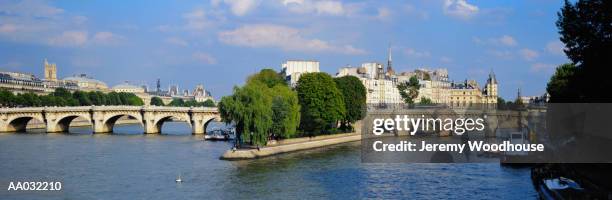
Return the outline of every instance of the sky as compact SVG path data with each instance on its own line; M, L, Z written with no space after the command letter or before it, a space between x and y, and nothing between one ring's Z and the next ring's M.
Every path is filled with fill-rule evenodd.
M2 0L0 4L0 70L23 72L43 76L43 62L45 58L58 65L58 77L87 74L112 86L127 81L133 84L146 84L151 88L155 87L155 80L161 78L162 87L177 83L180 89L192 89L200 83L217 98L231 93L234 86L243 84L247 76L265 68L280 70L282 62L291 59L318 60L322 71L335 74L339 68L348 65L357 66L370 61L386 63L388 46L392 46L394 70L400 72L423 68L430 69L447 68L451 80L458 81L473 79L483 85L492 70L498 79L500 95L506 99L515 99L518 87L524 95L540 95L544 93L547 82L557 66L567 62L555 23L562 1L552 0L507 1L437 0L387 1L370 0L360 1L316 0L187 0L168 1L163 0L90 0L86 1Z

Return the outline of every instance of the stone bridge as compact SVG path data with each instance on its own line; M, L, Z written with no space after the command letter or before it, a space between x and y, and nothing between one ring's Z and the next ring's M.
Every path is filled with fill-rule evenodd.
M128 117L132 119L136 119L144 128L144 133L149 134L160 133L163 123L170 120L184 121L188 123L191 127L193 134L204 134L208 123L213 120L220 121L220 117L217 108L197 107L169 107L147 106L82 106L78 107L37 107L15 108L0 108L0 132L20 132L25 131L27 125L30 120L34 119L44 123L46 126L46 132L67 132L72 121L77 118L84 119L90 122L93 126L94 133L108 133L113 132L113 125L122 117Z

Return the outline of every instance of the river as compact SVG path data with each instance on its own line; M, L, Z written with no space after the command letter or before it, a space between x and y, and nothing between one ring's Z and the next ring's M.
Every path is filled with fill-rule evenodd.
M433 199L446 198L463 199L470 198L483 199L533 199L538 196L531 183L529 168L506 168L494 163L473 164L372 164L360 163L360 142L351 143L248 161L224 161L217 158L232 145L228 142L215 142L203 141L202 136L192 136L186 123L168 122L163 128L164 135L143 135L140 125L118 125L115 130L118 134L90 134L91 128L71 128L70 133L56 134L34 133L0 133L0 199L221 199L352 199L375 198L421 198ZM61 181L62 191L7 191L10 181ZM174 182L179 174L182 178L182 183Z

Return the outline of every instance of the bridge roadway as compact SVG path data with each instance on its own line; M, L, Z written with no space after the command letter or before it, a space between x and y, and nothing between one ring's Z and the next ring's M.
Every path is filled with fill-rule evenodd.
M79 117L91 122L94 133L112 133L115 122L122 117L127 116L140 122L144 129L144 133L149 134L153 134L160 133L163 123L170 120L186 121L191 127L193 134L204 134L208 123L213 120L220 121L220 117L217 108L201 107L172 107L150 106L81 106L77 107L36 107L14 108L0 108L0 132L16 132L25 131L27 125L30 120L34 119L44 123L46 126L46 132L67 132L71 123L75 118Z

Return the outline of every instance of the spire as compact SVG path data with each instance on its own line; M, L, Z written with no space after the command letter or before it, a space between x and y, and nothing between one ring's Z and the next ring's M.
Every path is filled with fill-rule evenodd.
M489 82L493 84L497 84L496 78L492 68L491 69L489 76Z
M391 43L389 43L388 52L388 56L387 69L387 73L388 75L392 75L395 74L393 69L392 66L392 58Z

